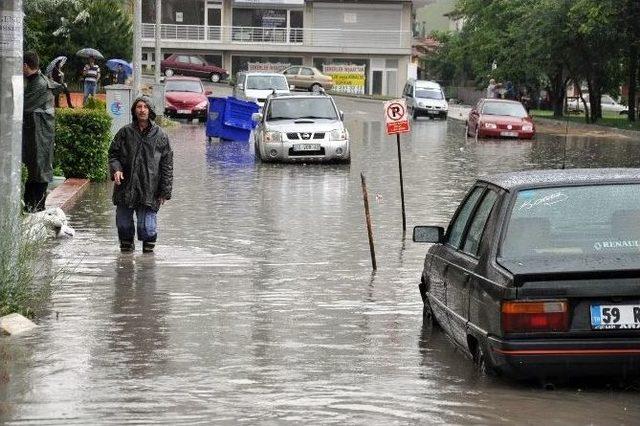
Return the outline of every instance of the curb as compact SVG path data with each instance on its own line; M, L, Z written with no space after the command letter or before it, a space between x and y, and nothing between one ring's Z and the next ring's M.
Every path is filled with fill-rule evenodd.
M70 178L65 180L62 184L57 187L47 196L46 203L46 207L58 207L68 213L71 208L80 195L89 187L89 179Z

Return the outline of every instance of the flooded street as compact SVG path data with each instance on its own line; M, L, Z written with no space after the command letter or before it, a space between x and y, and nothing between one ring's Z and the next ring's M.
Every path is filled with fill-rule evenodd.
M426 247L410 241L413 225L445 224L475 177L503 171L562 167L564 151L562 135L540 135L533 141L464 140L464 121L419 119L410 135L401 137L408 231L403 239L395 137L385 136L381 104L339 98L353 142L351 165L295 165L258 163L248 143L207 143L203 125L185 124L170 131L175 157L174 197L159 211L159 237L155 255L143 255L138 242L135 253L119 253L110 183L92 185L69 215L77 236L55 247L52 268L66 268L65 276L54 292L50 312L39 320L39 328L28 336L5 338L1 343L4 356L0 424L116 424L152 422L170 424L251 423L419 424L639 424L640 394L637 388L625 389L603 385L565 385L549 392L534 384L519 383L483 376L439 331L422 322L422 302L417 289ZM569 137L566 146L566 167L640 167L640 139ZM359 173L365 173L370 194L378 268L372 275L364 217Z

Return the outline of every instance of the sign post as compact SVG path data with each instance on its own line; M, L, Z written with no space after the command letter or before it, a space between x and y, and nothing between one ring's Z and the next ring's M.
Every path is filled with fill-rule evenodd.
M401 156L400 137L400 133L406 133L410 132L410 128L405 99L396 99L384 103L385 117L387 133L389 135L395 134L397 143L400 183L400 187L402 207L402 214L403 234L406 233L406 216L404 194Z

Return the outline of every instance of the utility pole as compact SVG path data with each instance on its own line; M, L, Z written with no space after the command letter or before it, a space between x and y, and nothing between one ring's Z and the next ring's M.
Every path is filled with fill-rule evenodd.
M162 0L155 0L156 5L155 12L155 62L154 67L155 83L160 85L160 61L162 60L161 51L161 29L162 21L161 16Z
M137 97L140 93L142 68L141 63L142 50L141 45L141 39L142 11L141 0L134 0L134 15L133 30L134 28L133 37L133 89L133 97Z
M9 231L15 231L19 220L21 187L22 124L23 104L23 17L22 0L0 0L0 172L0 214L1 226L9 226ZM18 232L11 232L10 235L18 237Z

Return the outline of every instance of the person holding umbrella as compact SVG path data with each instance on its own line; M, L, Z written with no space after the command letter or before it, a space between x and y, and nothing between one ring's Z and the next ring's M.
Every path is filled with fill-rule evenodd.
M88 59L88 63L84 66L82 74L83 80L83 89L84 94L83 101L83 105L85 104L89 96L95 96L97 91L97 85L101 75L100 71L100 67L95 63L95 57L91 56Z
M66 60L61 60L56 62L52 71L51 72L51 76L52 80L61 85L61 91L65 94L68 108L73 108L69 89L64 79L64 72L61 70ZM60 105L59 96L55 96L54 100L55 102L55 107L59 109Z

